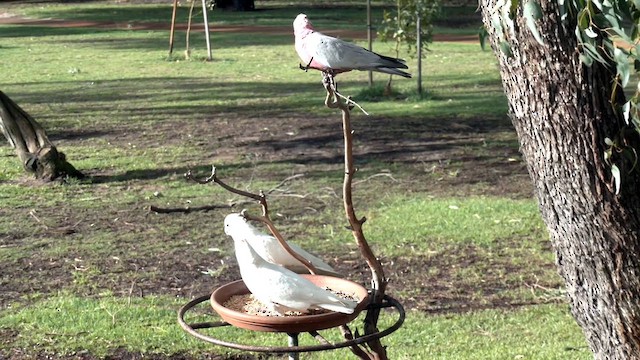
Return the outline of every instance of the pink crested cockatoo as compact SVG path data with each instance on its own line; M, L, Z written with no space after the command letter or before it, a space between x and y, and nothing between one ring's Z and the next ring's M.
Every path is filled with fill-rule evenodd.
M295 48L305 67L336 74L353 70L374 71L411 78L410 74L398 69L408 69L404 60L381 55L370 51L352 43L328 36L314 30L306 14L299 14L293 22L295 41Z

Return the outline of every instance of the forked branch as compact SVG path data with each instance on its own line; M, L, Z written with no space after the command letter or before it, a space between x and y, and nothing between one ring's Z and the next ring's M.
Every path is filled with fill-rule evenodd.
M185 175L186 178L201 184L206 184L213 182L217 184L229 192L258 201L262 209L262 216L253 216L248 214L246 210L241 211L241 215L246 219L260 222L266 225L272 234L278 241L283 248L292 256L303 264L311 274L317 274L317 268L308 260L300 255L291 248L277 229L269 217L268 205L266 195L261 191L257 194L241 190L233 187L225 183L217 177L215 166L212 166L212 170L210 176L202 180L195 178L190 169Z

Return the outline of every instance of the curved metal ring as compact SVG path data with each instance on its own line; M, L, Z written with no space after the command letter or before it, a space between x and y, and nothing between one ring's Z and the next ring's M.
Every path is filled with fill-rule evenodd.
M191 324L187 324L184 319L186 312L197 305L210 299L210 295L206 295L194 299L180 308L178 312L178 322L183 329L189 334L201 340L217 345L244 351L275 353L288 353L311 352L329 350L353 346L384 337L394 332L402 326L406 316L405 311L401 304L395 299L386 295L383 298L388 302L378 305L379 308L388 307L393 307L398 310L399 316L397 321L390 327L382 331L361 336L357 338L339 343L333 344L329 343L325 344L305 346L276 347L260 346L254 346L229 342L198 333L195 329L212 328L230 325L225 322L207 322Z

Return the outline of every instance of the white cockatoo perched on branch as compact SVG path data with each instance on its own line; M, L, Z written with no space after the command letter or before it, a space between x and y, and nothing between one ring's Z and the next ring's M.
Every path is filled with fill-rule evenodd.
M304 265L285 250L274 236L262 232L246 221L244 217L238 213L228 214L225 220L225 233L235 239L244 239L248 241L251 246L259 256L268 262L285 267L297 273L308 273L307 269ZM319 258L309 253L294 243L287 242L290 248L310 262L318 271L318 275L325 275L341 277L332 267Z
M301 276L283 267L268 262L258 255L245 236L237 236L237 232L234 227L239 224L236 217L240 214L230 214L225 220L225 232L233 238L236 257L240 270L241 276L245 284L254 297L272 310L281 314L287 311L298 311L304 313L311 309L324 309L348 314L352 314L357 305L355 301L340 298L331 292L319 287Z
M373 71L402 76L410 79L410 74L399 69L408 69L404 60L378 54L354 44L332 37L323 34L314 30L306 14L299 14L293 23L296 51L303 62L303 68L311 68L336 74L353 70Z

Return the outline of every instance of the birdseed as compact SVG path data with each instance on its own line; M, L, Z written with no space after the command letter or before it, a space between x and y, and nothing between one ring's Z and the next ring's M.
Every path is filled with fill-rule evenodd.
M252 294L232 295L223 305L225 308L250 315L257 316L286 316L284 317L294 316L313 315L329 313L329 310L321 309L310 309L305 313L298 311L288 311L282 314L272 310L257 299ZM359 299L353 294L348 294L341 291L336 291L325 287L326 290L330 291L342 299L359 302Z

